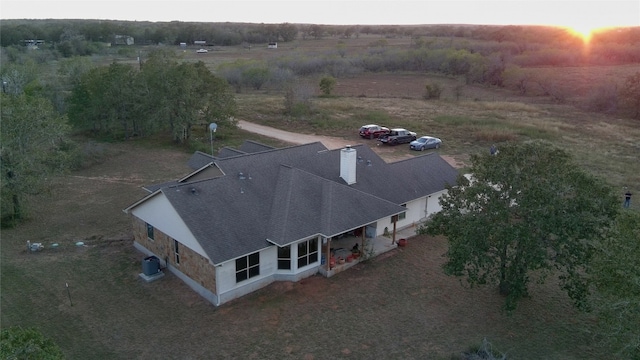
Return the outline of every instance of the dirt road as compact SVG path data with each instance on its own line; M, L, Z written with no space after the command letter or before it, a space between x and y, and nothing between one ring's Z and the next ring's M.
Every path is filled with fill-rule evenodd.
M368 145L380 156L387 161L395 161L411 157L411 155L401 154L392 147L386 146L377 146L381 143L376 142L373 146L371 142L368 143L364 140L356 141L343 139L336 137L331 137L316 135L309 135L290 132L241 120L238 120L238 126L243 130L259 134L295 144L305 144L319 141L329 149L338 149L350 145L364 144ZM457 160L453 157L441 154L442 157L453 166L458 168L464 166L463 162Z
M329 149L336 149L344 147L347 145L356 145L347 140L334 137L330 137L314 135L309 135L290 132L261 125L241 120L238 120L238 126L243 130L259 134L295 144L305 144L320 141Z

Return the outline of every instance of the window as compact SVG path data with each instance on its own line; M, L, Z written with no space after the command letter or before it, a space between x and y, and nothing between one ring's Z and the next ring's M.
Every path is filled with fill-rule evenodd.
M281 270L290 270L291 268L291 249L290 245L285 247L279 247L278 250L278 269Z
M174 247L175 259L175 263L178 264L180 263L179 243L175 239L174 241Z
M397 215L392 216L391 219L391 223L395 222L393 221L398 221L402 220L406 218L406 212L404 212ZM406 208L406 204L402 204L401 206Z
M406 212L405 212L398 214L398 220L402 220L406 218Z
M236 282L240 282L259 275L259 252L257 252L241 258L236 259Z
M319 239L315 238L310 240L302 242L298 244L298 268L300 268L318 261L318 240Z
M154 227L151 225L147 223L146 222L147 231L147 235L149 239L153 241L154 239Z

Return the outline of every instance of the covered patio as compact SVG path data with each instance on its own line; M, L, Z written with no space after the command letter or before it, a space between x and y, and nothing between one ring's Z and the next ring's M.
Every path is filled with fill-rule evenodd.
M323 250L322 255L323 261L319 271L324 277L330 277L351 267L362 261L375 257L398 247L398 240L403 239L408 239L416 235L417 227L412 226L395 231L395 242L393 232L387 236L378 236L374 238L365 238L361 236L347 235L331 239L327 239L327 243L322 245ZM348 257L352 252L352 248L357 244L361 254L358 258L348 259ZM333 266L327 259L327 253L335 258L335 263ZM340 262L340 257L344 260Z

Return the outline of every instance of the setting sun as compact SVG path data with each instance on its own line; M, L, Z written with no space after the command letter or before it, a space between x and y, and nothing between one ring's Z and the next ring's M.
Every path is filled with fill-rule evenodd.
M586 26L574 26L570 27L571 32L581 37L582 37L583 41L588 43L591 37L591 36L594 29L590 27Z

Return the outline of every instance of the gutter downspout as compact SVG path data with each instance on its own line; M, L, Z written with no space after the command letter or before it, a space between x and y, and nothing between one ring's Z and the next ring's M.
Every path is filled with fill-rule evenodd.
M396 228L398 217L398 215L394 215L393 218L393 227L392 240L392 244L395 244L396 242Z

